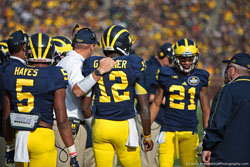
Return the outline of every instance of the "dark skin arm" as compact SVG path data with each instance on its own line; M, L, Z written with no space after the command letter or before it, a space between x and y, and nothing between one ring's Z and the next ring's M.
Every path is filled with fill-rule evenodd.
M150 117L149 106L147 94L143 95L137 95L137 99L139 106L139 112L141 120L144 133L145 136L151 135L151 130ZM145 140L143 142L145 149L144 153L145 152L150 151L153 149L153 144L152 139L150 142Z
M161 84L158 84L155 96L153 101L150 107L151 119L151 124L152 124L156 117L158 113L163 100L164 88Z
M4 94L3 116L2 127L3 125L3 134L5 138L5 141L10 142L11 140L12 142L15 137L15 133L14 128L13 130L10 126L10 116L9 118L11 107L10 96L8 92L6 90Z
M203 126L204 130L208 125L208 122L210 113L210 109L209 100L208 96L207 87L202 87L201 91L200 92L200 102L202 110Z
M54 109L55 111L57 124L59 132L66 147L69 147L73 145L74 143L73 139L71 126L69 120L67 116L66 110L65 99L66 95L65 88L61 88L61 89L56 90L54 94Z
M85 119L86 118L90 118L92 115L91 107L92 97L83 97L81 103L82 111Z

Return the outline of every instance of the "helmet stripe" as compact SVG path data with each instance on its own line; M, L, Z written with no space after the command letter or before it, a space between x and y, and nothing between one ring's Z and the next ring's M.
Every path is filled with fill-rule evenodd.
M185 37L184 42L185 40L185 45L184 46L186 47L190 45L188 45L188 41Z
M39 33L38 36L38 46L37 44L38 48L38 58L42 58L42 33Z
M53 41L56 41L62 43L65 47L67 45L63 40L59 39L53 39Z
M102 34L102 38L101 41L102 39L102 44L103 46L101 47L106 47L105 41L104 40L104 36Z
M106 46L110 46L110 36L112 29L117 25L114 25L110 27L107 35L107 40L106 38L107 41Z
M128 32L128 30L124 29L121 30L117 33L112 41L111 46L112 47L114 47L114 45L119 36L124 32Z
M0 42L0 45L2 45L6 47L8 47L7 43L3 42Z
M30 36L29 38L29 44L32 51L32 54L34 58L37 58L36 51L35 50Z
M43 58L46 59L47 54L50 48L51 42L51 37L50 37L45 51L43 55Z

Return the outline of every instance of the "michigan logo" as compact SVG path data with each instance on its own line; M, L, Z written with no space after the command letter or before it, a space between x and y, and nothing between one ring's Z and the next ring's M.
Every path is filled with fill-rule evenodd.
M192 76L188 78L188 83L193 86L195 86L199 84L200 80L199 78L195 76Z

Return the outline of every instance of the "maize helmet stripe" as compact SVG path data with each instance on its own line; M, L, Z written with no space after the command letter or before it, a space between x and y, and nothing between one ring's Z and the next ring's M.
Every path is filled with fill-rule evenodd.
M110 46L110 37L112 29L116 26L114 24L111 28L110 26L107 36L107 40L106 38L107 41L106 46Z
M34 46L32 42L31 37L29 37L29 44L32 51L33 57L36 58L37 58L36 51L35 52Z
M43 58L46 58L46 56L50 48L51 43L51 39L52 40L50 36L47 46L43 55Z
M102 40L101 38L103 47L107 47L106 46L104 39L104 36L102 34Z
M53 39L53 41L56 41L60 43L64 46L68 45L62 40L60 39Z
M128 30L124 29L120 31L115 35L115 36L113 40L112 39L111 47L114 47L114 45L119 36L124 32L128 32Z
M42 33L39 33L38 36L38 46L41 46L42 44ZM38 47L38 58L42 58L42 47Z
M8 47L7 43L3 42L0 42L0 46L1 45Z
M5 53L9 52L7 43L5 42L0 42L0 46L2 46L1 49L4 53Z

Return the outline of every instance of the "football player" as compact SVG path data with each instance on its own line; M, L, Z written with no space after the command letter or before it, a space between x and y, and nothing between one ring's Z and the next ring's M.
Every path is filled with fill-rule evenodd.
M132 44L129 31L120 25L112 25L103 32L102 39L102 47L105 55L114 59L117 63L110 72L103 74L101 71L97 70L99 64L103 57L93 56L84 61L83 70L83 74L86 76L95 71L96 76L97 75L102 77L93 88L95 98L94 102L95 106L95 119L93 127L93 145L97 167L105 166L108 167L112 167L115 151L122 166L130 167L141 166L140 153L140 149L138 145L138 134L136 130L134 105L135 97L137 97L144 134L143 146L145 151L150 151L154 147L151 139L150 122L150 116L148 106L147 92L145 89L145 77L143 72L145 68L145 63L142 58L134 55L129 55Z
M10 55L7 56L7 58L9 63L12 62L19 63L22 65L26 65L26 63L25 48L28 37L27 33L21 30L19 30L14 32L13 32L5 42L4 44L3 42L3 52ZM7 147L5 157L6 164L9 165L12 163L13 163L14 153L14 148L8 148L8 144ZM1 75L2 73L2 66L1 68ZM4 89L3 86L2 88Z
M155 96L155 92L157 88L157 83L158 85L156 78L157 70L161 67L170 65L172 62L174 52L171 43L167 42L160 46L160 47L156 54L149 59L146 63L147 68L145 69L146 83L146 88L148 93L149 101L150 105L153 101ZM159 166L158 155L158 151L159 145L154 143L154 147L152 151L144 153L142 150L141 152L142 167L157 167ZM152 140L155 140L161 128L162 119L164 114L164 110L165 98L164 98L159 111L154 122L153 122L151 126ZM137 119L137 123L139 131L141 131L141 123L139 117Z
M158 83L158 87L156 91L155 99L150 107L151 117L151 122L153 122L159 110L163 97L166 97L165 111L161 131L157 137L157 141L159 144L159 162L160 166L173 166L175 157L176 156L181 159L182 166L197 166L197 153L196 149L199 142L197 131L198 120L197 119L197 112L198 100L200 100L202 110L203 124L203 128L207 127L210 110L207 91L210 81L209 73L202 69L197 69L197 66L199 58L199 54L197 46L195 42L187 38L184 38L175 43L174 48L174 58L173 56L174 67L161 67L157 74Z
M2 68L3 72L3 78L5 89L3 116L4 134L7 145L7 150L15 148L15 153L14 160L16 166L46 166L56 167L57 153L55 147L55 137L53 129L52 131L53 119L53 108L54 108L56 116L58 128L71 157L72 163L75 167L79 166L77 160L77 153L74 144L70 124L66 113L65 100L65 91L67 84L67 74L61 67L48 67L52 63L52 59L55 50L55 46L51 38L47 35L43 33L36 33L31 36L27 42L26 49L27 60L30 65L29 67L15 60L4 63ZM13 129L16 130L16 140L14 136L15 136Z

